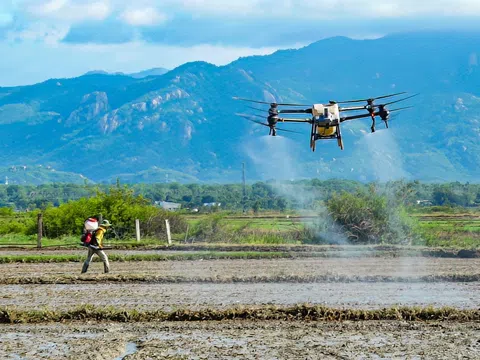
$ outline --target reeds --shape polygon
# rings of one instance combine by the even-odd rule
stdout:
[[[6,324],[19,323],[33,323],[79,321],[143,322],[158,321],[214,321],[237,320],[264,321],[363,321],[369,320],[378,321],[480,321],[480,310],[463,310],[451,308],[415,307],[396,307],[372,310],[356,309],[336,309],[327,307],[304,304],[288,307],[267,306],[263,307],[238,307],[221,310],[215,309],[193,310],[186,309],[169,312],[159,311],[142,311],[122,309],[111,307],[105,308],[90,306],[84,306],[71,310],[65,311],[41,310],[27,311],[5,308],[0,308],[0,323]]]

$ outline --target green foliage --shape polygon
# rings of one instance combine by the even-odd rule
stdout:
[[[285,211],[291,209],[315,209],[318,204],[331,198],[334,193],[344,191],[355,194],[358,190],[367,190],[371,184],[339,179],[322,181],[317,179],[310,180],[275,182],[259,182],[246,186],[247,197],[246,202],[247,209],[256,211],[265,210]],[[239,211],[243,210],[243,188],[241,184],[192,184],[186,185],[178,183],[158,184],[136,184],[127,186],[136,195],[140,195],[151,203],[166,200],[181,203],[183,209],[197,208],[202,212],[207,212],[217,208],[203,207],[203,202],[216,202],[221,203],[220,209],[225,210]],[[480,184],[459,183],[431,184],[417,182],[394,181],[381,184],[374,184],[378,190],[390,194],[406,205],[419,208],[425,206],[417,204],[418,199],[424,202],[428,205],[452,207],[458,206],[469,207],[480,205]],[[18,210],[32,209],[44,209],[49,206],[58,206],[69,201],[96,196],[98,192],[110,193],[111,188],[107,185],[50,184],[37,186],[24,186],[16,185],[0,186],[0,207],[14,208]]]
[[[190,242],[222,243],[251,244],[295,244],[304,242],[308,239],[307,232],[303,227],[298,228],[274,229],[271,224],[268,228],[262,227],[261,219],[252,219],[246,222],[237,222],[228,218],[226,213],[220,213],[206,216],[194,224],[190,232]],[[257,227],[253,228],[254,223]],[[276,227],[281,225],[277,224]]]
[[[13,208],[9,207],[1,207],[0,210],[0,216],[12,216],[14,215],[14,211]]]
[[[341,230],[352,244],[407,244],[417,237],[415,227],[414,220],[409,217],[402,205],[397,203],[394,199],[390,199],[385,195],[379,195],[373,187],[369,192],[359,191],[354,194],[344,192],[339,194],[335,194],[326,203],[329,214],[335,224],[339,225]]]
[[[35,214],[31,213],[22,213],[18,214],[14,213],[11,208],[1,208],[2,214],[0,217],[0,235],[13,234],[22,234],[24,235],[32,233],[36,227],[36,223]]]
[[[163,223],[167,217],[171,220],[171,232],[182,232],[186,227],[186,223],[180,219],[178,215],[166,212],[149,204],[149,202],[141,196],[135,195],[132,189],[124,187],[112,187],[109,192],[98,191],[97,196],[90,198],[85,198],[63,204],[57,208],[49,207],[44,213],[45,232],[48,237],[58,237],[62,235],[68,235],[79,234],[82,230],[85,219],[91,216],[100,215],[112,223],[117,234],[123,237],[133,236],[135,229],[135,218],[145,223],[149,223],[152,229],[155,222]],[[147,232],[145,236],[152,235]]]

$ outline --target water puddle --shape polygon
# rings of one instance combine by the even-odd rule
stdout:
[[[133,354],[138,350],[137,347],[136,343],[132,342],[130,342],[126,344],[126,348],[125,352],[118,357],[117,357],[113,360],[122,360],[127,356]]]

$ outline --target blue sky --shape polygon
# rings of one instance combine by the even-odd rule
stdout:
[[[361,38],[379,37],[392,32],[432,29],[457,29],[480,30],[480,0],[474,0],[296,0],[69,0],[0,0],[0,87],[34,83],[50,78],[74,77],[91,70],[134,72],[154,67],[173,68],[187,61],[202,60],[221,65],[232,61],[241,56],[271,53],[278,49],[300,47],[322,38],[339,35]]]

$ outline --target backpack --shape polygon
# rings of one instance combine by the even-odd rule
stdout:
[[[83,247],[84,246],[97,245],[96,236],[95,238],[95,233],[98,228],[98,221],[95,217],[91,217],[87,219],[86,219],[84,223],[84,227],[83,232],[80,239]]]

